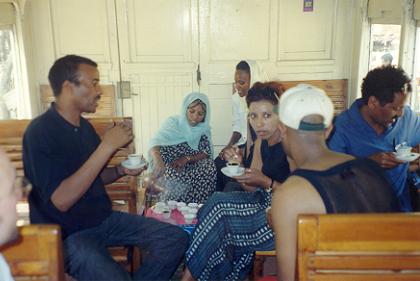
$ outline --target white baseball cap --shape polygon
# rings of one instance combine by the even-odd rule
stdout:
[[[279,102],[280,106],[279,113],[279,117],[282,123],[289,127],[297,130],[314,131],[322,130],[330,126],[334,115],[334,107],[331,100],[323,90],[308,84],[300,84],[289,89],[282,94]],[[302,119],[310,115],[319,115],[323,117],[323,122],[315,124],[302,121]]]

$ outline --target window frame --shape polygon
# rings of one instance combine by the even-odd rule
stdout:
[[[411,0],[389,0],[384,2],[396,1],[392,4],[398,3],[401,8],[401,17],[397,19],[394,12],[392,18],[386,18],[387,11],[382,11],[382,17],[371,18],[372,13],[369,10],[371,1],[377,2],[377,0],[364,0],[363,5],[366,10],[364,14],[364,19],[367,23],[362,31],[367,41],[365,48],[361,49],[360,55],[363,59],[359,66],[358,78],[359,86],[363,79],[363,78],[369,70],[369,66],[371,53],[370,51],[371,41],[371,32],[373,24],[396,24],[401,26],[399,53],[398,66],[403,68],[412,81],[413,90],[407,102],[410,107],[416,112],[420,113],[420,107],[419,103],[420,95],[420,88],[417,93],[418,86],[419,86],[415,76],[415,66],[417,61],[420,65],[420,41],[418,53],[416,57],[416,42],[420,40],[420,34],[417,34],[417,24],[420,28],[420,19],[415,21],[413,13],[415,2]],[[416,0],[417,4],[420,8],[420,0]],[[361,92],[357,92],[357,97],[361,96]],[[386,4],[384,10],[389,9]]]
[[[11,28],[13,35],[13,43],[15,52],[14,57],[14,70],[16,79],[15,84],[16,92],[18,93],[17,102],[17,114],[16,119],[28,119],[32,118],[33,108],[34,108],[31,103],[32,98],[29,89],[28,68],[26,62],[26,55],[23,34],[23,22],[22,18],[23,14],[23,7],[20,6],[20,3],[25,4],[25,2],[21,2],[14,0],[4,1],[0,0],[0,4],[10,4],[13,8],[14,16],[9,18],[4,22],[0,22],[0,26],[2,27],[6,26]]]

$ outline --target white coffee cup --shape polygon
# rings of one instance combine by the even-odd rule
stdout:
[[[178,202],[177,204],[177,208],[180,212],[181,210],[181,208],[186,206],[186,203],[184,202]]]
[[[167,203],[170,210],[173,210],[177,208],[177,204],[178,202],[174,200],[169,200]]]
[[[411,153],[412,147],[408,146],[402,146],[400,147],[396,150],[397,157],[398,156],[403,157],[409,155]]]
[[[135,166],[140,164],[142,160],[141,161],[141,156],[138,154],[129,154],[128,157],[128,162],[131,166]]]
[[[162,215],[163,213],[163,218],[165,219],[169,219],[171,215],[171,211],[168,209],[164,209]]]
[[[190,203],[189,202],[188,207],[196,209],[198,208],[198,203]]]
[[[184,219],[186,224],[191,224],[194,219],[197,216],[194,214],[188,213],[184,215]]]
[[[154,205],[153,212],[153,213],[158,214],[162,214],[164,210],[164,209],[163,207],[155,206]]]
[[[189,214],[193,214],[196,215],[198,211],[198,209],[193,208],[189,208],[188,212]]]
[[[158,202],[154,205],[159,208],[163,208],[166,207],[166,203],[164,202]]]
[[[239,164],[239,163],[234,162],[230,162],[226,164],[227,169],[229,172],[229,173],[233,174],[237,174],[239,170],[240,165]]]
[[[184,215],[189,213],[190,209],[188,206],[184,206],[180,208],[179,211]]]

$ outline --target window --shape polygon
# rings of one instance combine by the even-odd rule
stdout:
[[[414,2],[399,0],[369,0],[367,13],[370,24],[370,36],[368,69],[370,70],[385,64],[389,64],[403,66],[408,75],[412,77],[412,82],[413,92],[408,102],[413,110],[420,113],[420,16],[420,0],[412,1]],[[399,57],[399,53],[404,53],[403,57]],[[415,20],[419,27],[415,28]],[[400,42],[405,42],[403,47]],[[403,35],[401,30],[405,30]]]
[[[0,120],[9,119],[16,119],[18,115],[18,105],[19,103],[18,98],[17,83],[18,79],[17,74],[17,66],[15,37],[14,35],[13,26],[0,26]]]
[[[27,118],[31,112],[30,107],[28,85],[24,53],[18,42],[23,43],[21,35],[22,31],[18,15],[13,3],[3,2],[0,1],[0,120],[6,119]]]
[[[401,28],[401,25],[383,24],[372,24],[371,27],[370,41],[369,64],[369,70],[370,70],[379,66],[384,65],[392,64],[393,65],[398,65]]]

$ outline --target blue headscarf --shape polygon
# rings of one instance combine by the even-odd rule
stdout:
[[[151,139],[149,145],[149,150],[155,146],[163,146],[181,144],[179,143],[187,142],[190,147],[195,150],[198,150],[199,143],[202,135],[206,135],[212,148],[211,132],[209,123],[210,121],[210,106],[209,101],[206,95],[198,92],[192,92],[184,98],[181,110],[180,115],[172,116],[165,120],[156,134]],[[203,121],[192,127],[189,123],[187,117],[187,110],[190,104],[197,100],[197,99],[203,102],[206,106],[206,114]]]

